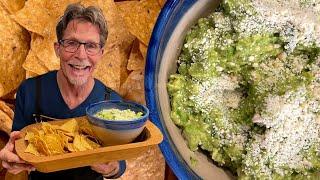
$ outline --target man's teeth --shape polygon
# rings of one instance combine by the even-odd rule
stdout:
[[[70,64],[71,67],[75,68],[80,70],[85,69],[91,66],[76,65],[74,65]]]

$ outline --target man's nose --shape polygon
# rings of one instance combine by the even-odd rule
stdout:
[[[84,44],[80,44],[80,45],[76,53],[79,58],[86,58],[87,56],[86,50]]]

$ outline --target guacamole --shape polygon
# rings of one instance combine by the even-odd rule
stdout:
[[[170,96],[171,108],[171,119],[181,129],[190,149],[194,151],[201,149],[207,151],[214,161],[233,170],[240,179],[294,179],[315,178],[320,170],[320,159],[319,155],[320,143],[320,55],[320,2],[296,0],[283,1],[273,0],[224,0],[216,11],[207,17],[199,19],[197,24],[187,33],[178,62],[178,68],[177,73],[170,76],[167,88]]]
[[[111,120],[129,120],[136,119],[142,117],[143,113],[141,112],[137,112],[137,113],[129,109],[124,110],[116,109],[103,109],[95,114],[94,116],[102,119]]]

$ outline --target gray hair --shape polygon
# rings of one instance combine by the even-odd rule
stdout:
[[[100,31],[100,43],[102,47],[105,45],[105,42],[107,38],[108,34],[107,24],[105,18],[101,9],[93,6],[88,6],[87,8],[82,5],[78,3],[76,3],[68,5],[63,15],[60,19],[56,27],[56,33],[58,42],[63,39],[63,34],[69,22],[75,19],[80,19],[84,21],[86,21],[98,26],[98,27]]]

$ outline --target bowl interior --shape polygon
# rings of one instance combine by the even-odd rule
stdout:
[[[184,9],[182,8],[188,1],[179,1],[180,4],[176,5],[176,8],[168,19],[170,19],[168,23],[178,21],[177,25],[173,28],[167,25],[160,39],[160,45],[158,50],[155,54],[157,63],[156,62],[155,75],[155,87],[154,91],[156,98],[156,104],[159,115],[160,123],[164,128],[165,134],[168,134],[168,139],[172,142],[171,147],[176,156],[181,156],[182,160],[177,160],[177,163],[170,162],[175,173],[182,178],[187,178],[190,173],[178,172],[174,169],[179,169],[178,165],[184,165],[183,160],[189,166],[186,171],[190,170],[202,179],[233,179],[233,176],[229,172],[217,167],[209,157],[198,151],[194,152],[189,149],[186,142],[181,134],[181,130],[173,123],[170,117],[170,99],[168,95],[167,88],[168,77],[177,71],[177,60],[187,31],[195,24],[199,18],[207,16],[209,13],[213,12],[220,2],[219,0],[202,0],[200,1],[194,1],[194,4],[190,8]],[[179,11],[186,11],[182,17],[176,16],[174,15],[179,13]],[[162,152],[166,152],[165,148],[169,147],[162,147]],[[167,41],[163,40],[167,38],[170,37]],[[168,162],[170,157],[166,157]],[[148,97],[150,101],[152,97]],[[192,162],[196,161],[196,163]]]
[[[142,105],[137,103],[124,101],[120,101],[116,100],[117,101],[103,101],[89,105],[86,110],[87,114],[91,120],[93,117],[93,119],[101,121],[105,123],[122,124],[128,124],[142,121],[146,121],[148,117],[149,113],[149,111],[146,107]],[[130,120],[113,120],[103,119],[96,117],[95,116],[96,113],[105,109],[117,109],[122,110],[131,109],[129,110],[136,112],[134,113],[142,112],[143,114],[141,117]]]

